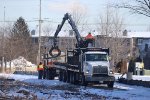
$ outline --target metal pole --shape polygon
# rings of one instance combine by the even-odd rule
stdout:
[[[132,36],[131,40],[130,53],[130,57],[133,57],[133,38]]]
[[[3,43],[3,51],[4,63],[4,68],[5,66],[4,70],[6,73],[6,62],[5,64],[6,58],[5,60],[4,54],[5,42],[5,33],[6,29],[5,26],[6,28],[5,18],[5,14],[6,10],[5,12],[5,5],[4,7],[4,29],[3,40],[4,38]]]
[[[4,5],[4,25],[5,23],[5,9],[6,7]]]
[[[5,5],[4,7],[4,27],[3,25],[4,29],[3,27],[3,32],[2,45],[2,72],[5,72],[6,68],[3,67],[5,67],[4,64],[4,48],[5,36]]]
[[[38,62],[42,61],[41,60],[41,0],[40,0],[40,4],[39,13],[39,44],[38,57]]]

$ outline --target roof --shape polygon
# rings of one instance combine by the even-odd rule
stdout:
[[[70,34],[69,31],[60,31],[58,35],[58,37],[75,37],[75,35],[74,34]],[[84,32],[79,32],[81,36],[82,37],[86,37],[87,36],[89,32],[83,31]],[[47,34],[41,33],[41,36],[52,36],[53,37],[55,33],[54,32]],[[93,32],[91,33],[92,37],[98,35],[98,32]],[[39,37],[39,33],[34,34],[36,35],[32,35],[32,37]]]
[[[133,37],[138,38],[150,38],[150,32],[128,32],[127,35],[127,37],[132,38],[132,37],[135,38]]]
[[[122,38],[150,38],[150,32],[129,32],[128,31],[127,36],[122,36]],[[84,32],[80,32],[80,34],[82,37],[86,37],[86,36],[91,38],[95,36],[100,35],[97,31],[91,33],[91,35],[90,37],[88,33],[90,32],[82,31]],[[58,35],[58,37],[75,37],[75,35],[73,34],[69,34],[69,31],[60,31]],[[54,35],[54,31],[53,33],[49,33],[49,35],[48,35],[41,33],[41,36],[49,36],[53,37]],[[32,37],[39,37],[39,35],[37,32],[34,36],[33,34]]]

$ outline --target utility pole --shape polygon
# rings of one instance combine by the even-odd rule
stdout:
[[[134,56],[133,53],[133,37],[131,37],[131,41],[130,52],[130,58]]]
[[[2,72],[5,72],[6,68],[3,67],[5,67],[4,64],[4,48],[5,36],[5,5],[4,7],[4,23],[3,30],[3,34],[2,38],[3,36],[2,41]]]
[[[41,60],[41,0],[40,1],[39,14],[39,39],[38,40],[39,44],[38,57],[38,62],[42,61]]]

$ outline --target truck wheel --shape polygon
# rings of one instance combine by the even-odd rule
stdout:
[[[67,78],[66,77],[66,72],[64,70],[63,75],[63,82],[66,82]]]
[[[114,84],[114,83],[115,82],[111,81],[107,83],[107,85],[109,88],[113,88]]]
[[[51,71],[50,79],[53,80],[54,80],[55,76],[55,69],[52,68]]]
[[[81,82],[80,81],[81,77],[80,79],[80,74],[77,72],[75,76],[76,80],[75,79],[75,84],[80,84]]]
[[[85,81],[85,77],[82,73],[81,80],[81,84],[82,86],[86,86],[87,84]]]
[[[76,78],[77,74],[76,71],[73,75],[73,77],[74,83],[72,84],[76,84],[77,83],[77,79]]]
[[[71,72],[70,75],[70,83],[72,83],[73,85],[74,81],[73,76],[73,72]]]
[[[75,84],[76,82],[76,75],[74,71],[72,74],[72,83]]]
[[[62,80],[64,83],[64,71],[62,71],[61,77],[62,75]]]
[[[70,83],[70,71],[68,71],[67,74],[67,83]]]
[[[62,81],[62,71],[60,71],[59,74],[59,81]]]

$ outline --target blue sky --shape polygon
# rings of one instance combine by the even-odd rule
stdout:
[[[86,10],[87,14],[86,18],[90,20],[93,24],[98,15],[103,13],[105,10],[107,4],[110,3],[119,2],[119,0],[42,0],[42,19],[49,18],[47,19],[55,22],[59,22],[61,21],[64,14],[69,11],[73,4],[78,4]],[[16,21],[16,19],[20,17],[21,15],[25,20],[29,21],[28,24],[31,27],[29,28],[33,28],[39,23],[33,20],[37,20],[39,17],[39,1],[41,0],[0,0],[0,21],[3,21],[4,19],[4,5],[5,7],[5,20]],[[148,18],[143,16],[135,15],[130,14],[127,10],[120,10],[120,15],[123,16],[125,25],[126,24],[130,24],[131,25],[129,28],[129,29],[134,30],[147,30],[145,29],[149,26],[145,26],[149,24],[149,20]],[[137,27],[139,28],[134,28]]]

